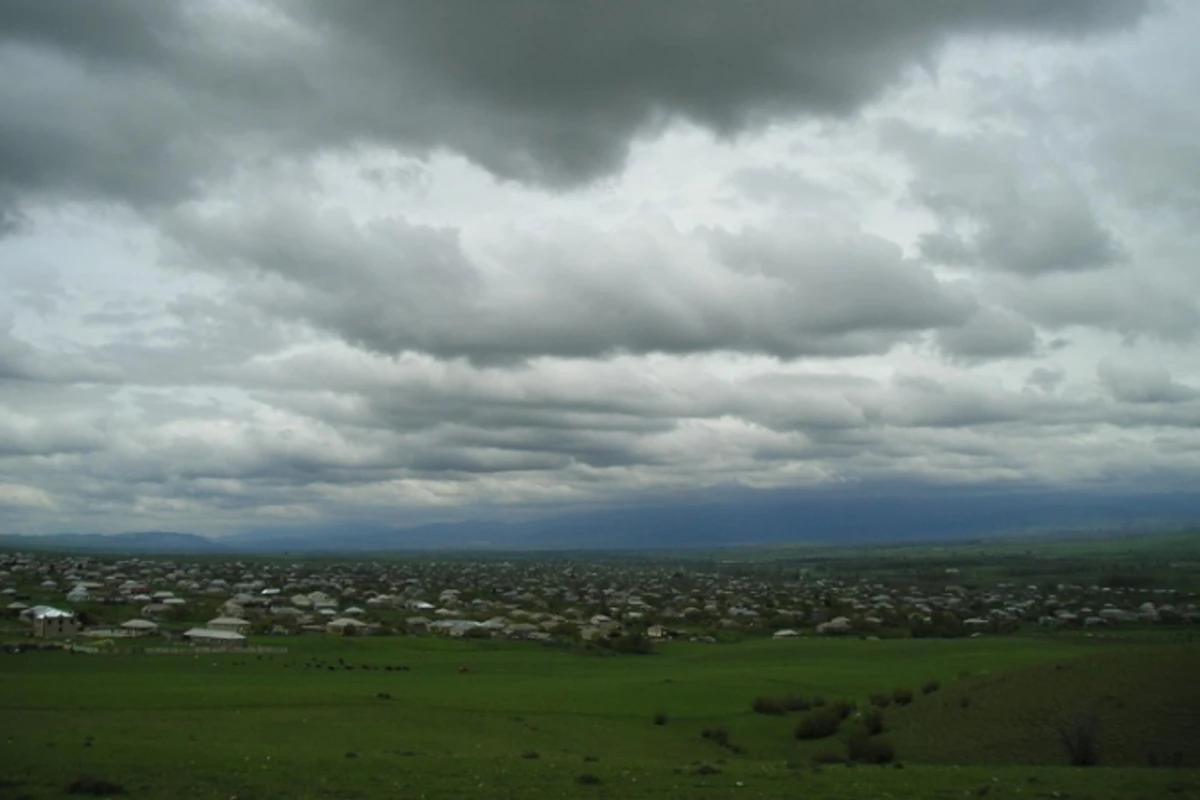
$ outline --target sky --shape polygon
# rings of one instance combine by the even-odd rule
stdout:
[[[210,533],[352,518],[393,523],[545,513],[718,487],[819,487],[896,480],[964,484],[1200,487],[1200,49],[1200,3],[1142,0],[909,0],[504,0],[204,0],[4,1],[0,21],[0,532],[176,530]]]

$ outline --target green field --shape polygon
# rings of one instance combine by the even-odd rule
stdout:
[[[754,639],[730,645],[669,643],[650,656],[600,657],[536,644],[401,637],[346,639],[316,636],[287,638],[287,654],[152,655],[37,652],[0,656],[0,797],[59,797],[73,779],[86,774],[122,785],[129,797],[347,798],[358,797],[696,797],[947,798],[964,796],[1110,798],[1200,797],[1198,762],[1200,647],[1168,638],[1014,637],[946,640]],[[870,692],[914,689],[912,705],[884,710],[885,731],[900,765],[813,765],[814,755],[845,748],[839,741],[858,724],[852,716],[830,740],[798,742],[792,734],[799,715],[768,716],[750,710],[755,696],[801,695],[853,700],[865,709]],[[1101,763],[1091,768],[1069,768],[1047,713],[1093,709],[1113,723],[1101,733]],[[1149,751],[1180,752],[1177,768],[1147,768]],[[726,728],[731,748],[700,736],[705,728]],[[936,678],[941,688],[925,696],[919,687]]]

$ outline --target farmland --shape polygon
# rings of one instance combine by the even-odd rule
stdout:
[[[9,562],[10,594],[43,604],[88,584],[92,594],[75,605],[100,635],[71,637],[79,652],[31,638],[14,616],[0,626],[1,797],[45,798],[110,791],[145,798],[553,797],[1100,798],[1200,797],[1200,652],[1190,575],[1172,569],[1180,555],[1155,547],[1109,547],[1091,558],[1079,546],[988,557],[970,547],[885,553],[872,562],[860,552],[729,554],[715,567],[706,561],[485,559],[225,563],[42,555]],[[232,606],[252,619],[243,648],[215,652],[180,640],[181,632]],[[336,636],[279,611],[322,596],[346,614],[357,601],[374,635]],[[1063,571],[1118,576],[1117,586],[1016,587],[1011,570]],[[147,605],[167,608],[154,634],[104,638],[124,618],[142,611],[132,594],[160,594]],[[1093,766],[1074,766],[1062,732],[1089,719]],[[920,607],[943,619],[982,616],[987,626],[927,628]],[[429,618],[475,627],[408,625],[421,597],[436,601]],[[830,734],[798,739],[803,724],[833,717]],[[1084,626],[1084,616],[1104,606],[1121,613]],[[626,651],[615,645],[635,636],[645,646]],[[844,613],[849,633],[826,623]],[[653,626],[670,633],[647,641]],[[795,635],[775,636],[784,621]]]

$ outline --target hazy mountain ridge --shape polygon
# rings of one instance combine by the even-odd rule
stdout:
[[[410,526],[347,522],[310,526],[251,530],[223,537],[157,531],[111,535],[61,534],[42,536],[0,536],[0,546],[90,551],[164,553],[350,553],[445,549],[660,549],[757,545],[791,541],[869,543],[965,538],[1045,529],[1102,528],[1186,522],[1200,519],[1200,495],[1186,492],[1131,491],[1123,493],[1081,491],[1067,492],[1020,488],[962,488],[888,486],[811,491],[750,492],[743,490],[716,491],[710,501],[696,499],[574,513],[521,522],[474,520]]]
[[[0,534],[0,547],[19,549],[87,551],[101,553],[136,553],[185,554],[229,551],[229,547],[217,539],[195,534],[159,531],[146,531],[115,534],[93,534],[71,533],[40,535]]]

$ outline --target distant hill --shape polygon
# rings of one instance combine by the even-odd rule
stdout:
[[[957,539],[1031,531],[1169,525],[1200,520],[1200,493],[1081,491],[1069,492],[1031,487],[942,487],[890,485],[798,491],[724,490],[634,506],[561,514],[521,523],[480,520],[412,526],[341,523],[304,527],[254,530],[222,539],[222,543],[239,550],[255,552],[362,552],[413,549],[662,549],[759,545],[801,541],[819,543],[873,543]]]
[[[797,490],[762,491],[728,488],[632,505],[549,516],[529,521],[472,520],[419,525],[383,524],[373,521],[340,521],[327,524],[254,529],[219,538],[162,532],[94,536],[73,534],[38,537],[0,537],[0,546],[119,552],[184,553],[217,552],[274,553],[359,553],[434,549],[529,550],[654,550],[764,545],[794,542],[862,544],[949,540],[1040,531],[1143,529],[1193,523],[1200,519],[1200,493],[1126,490],[1067,490],[1029,486],[946,487],[911,484],[892,484]]]
[[[229,548],[218,541],[199,535],[184,533],[149,531],[105,535],[95,534],[7,535],[0,535],[0,547],[19,550],[50,550],[76,552],[114,553],[189,554],[229,552]]]

